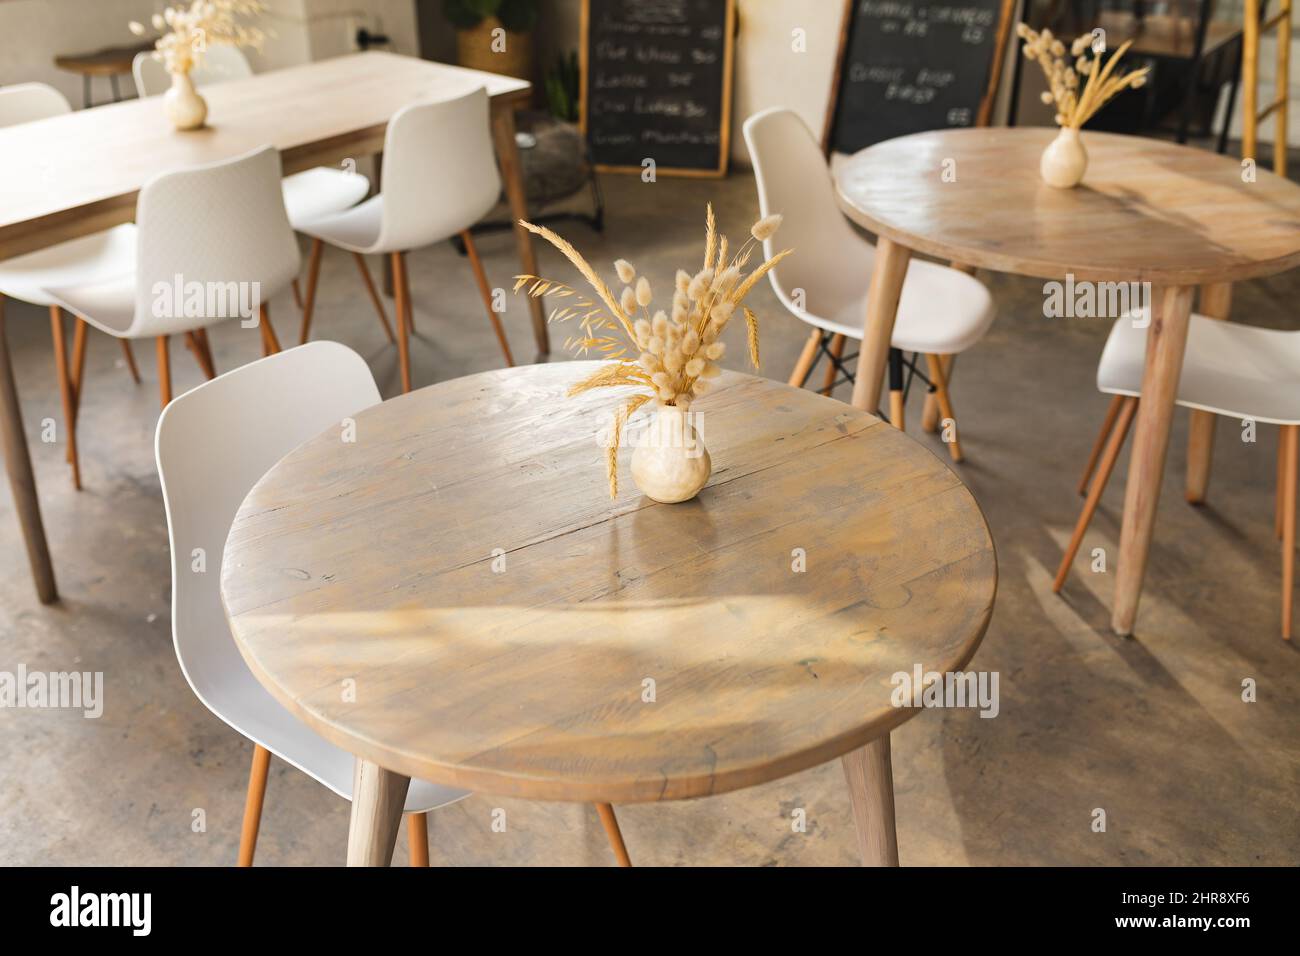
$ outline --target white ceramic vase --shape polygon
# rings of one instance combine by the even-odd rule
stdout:
[[[1064,189],[1074,187],[1080,183],[1086,171],[1088,159],[1086,151],[1080,139],[1080,131],[1075,128],[1061,128],[1057,136],[1043,152],[1040,163],[1040,173],[1043,180],[1052,187]]]
[[[685,412],[675,406],[660,406],[657,414],[642,435],[632,455],[631,466],[632,477],[639,490],[648,497],[662,503],[676,503],[691,499],[706,485],[711,473],[711,458]]]
[[[207,103],[198,93],[188,73],[171,73],[171,87],[163,94],[164,108],[169,119],[175,128],[182,131],[196,129],[203,126],[207,115]]]

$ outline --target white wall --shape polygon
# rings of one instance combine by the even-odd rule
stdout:
[[[795,110],[819,139],[822,134],[832,83],[843,12],[842,2],[795,0],[741,0],[738,4],[738,31],[736,48],[731,149],[733,161],[749,165],[741,128],[746,117],[772,106],[783,106]],[[802,52],[795,51],[796,29],[800,31]]]
[[[58,87],[76,107],[82,103],[81,76],[54,67],[55,55],[91,52],[104,47],[129,45],[138,41],[126,25],[131,19],[144,22],[167,5],[163,0],[0,0],[0,85],[37,80]],[[271,35],[261,51],[248,51],[256,69],[262,71],[351,52],[358,26],[390,35],[398,52],[418,54],[414,0],[267,0],[268,10],[257,24]],[[93,80],[96,103],[109,99],[108,79]],[[129,77],[121,77],[122,93],[131,96],[134,88]]]

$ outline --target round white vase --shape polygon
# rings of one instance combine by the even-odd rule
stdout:
[[[188,73],[172,73],[171,78],[171,87],[163,94],[164,108],[170,121],[177,130],[193,130],[203,126],[207,115],[207,103],[198,93]]]
[[[1061,128],[1056,138],[1047,146],[1042,155],[1040,163],[1040,175],[1047,184],[1056,188],[1072,188],[1080,183],[1086,171],[1088,159],[1086,151],[1080,139],[1080,131],[1075,128]]]
[[[639,490],[649,498],[662,503],[676,503],[691,499],[706,485],[711,473],[711,459],[685,413],[675,406],[660,406],[657,414],[641,437],[632,455],[631,466],[632,477]]]

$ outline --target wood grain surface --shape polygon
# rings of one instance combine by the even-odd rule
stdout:
[[[1243,182],[1240,161],[1203,150],[1147,139],[1084,130],[1081,138],[1090,160],[1081,186],[1060,190],[1042,183],[1038,170],[1041,153],[1055,135],[1055,129],[992,128],[933,131],[891,140],[859,152],[838,168],[837,179],[842,207],[858,224],[915,251],[992,270],[1061,280],[1067,272],[1083,281],[1149,281],[1159,284],[1195,285],[1272,275],[1300,264],[1300,187],[1259,168],[1255,182]],[[943,181],[947,161],[955,181]]]
[[[696,410],[715,467],[709,486],[691,503],[661,506],[639,495],[628,476],[629,450],[623,450],[621,496],[610,501],[598,436],[618,398],[605,390],[566,400],[563,392],[595,365],[575,362],[504,369],[438,384],[371,408],[357,416],[355,443],[333,428],[290,453],[251,490],[230,530],[222,567],[222,593],[235,639],[254,673],[282,703],[334,743],[393,772],[486,792],[546,799],[620,803],[696,797],[756,784],[830,760],[876,739],[918,712],[891,706],[892,676],[898,671],[960,669],[971,659],[989,623],[996,587],[996,559],[987,526],[969,491],[931,452],[871,416],[833,400],[764,379],[728,372]],[[806,555],[806,571],[794,571],[798,548]]]
[[[139,187],[161,172],[231,158],[268,143],[281,152],[285,175],[316,166],[369,155],[381,150],[388,120],[399,108],[423,97],[449,96],[476,86],[486,86],[495,107],[526,100],[531,87],[526,81],[379,51],[368,51],[206,86],[201,91],[210,108],[207,127],[180,134],[168,122],[159,97],[130,100],[0,130],[0,259],[133,219]]]

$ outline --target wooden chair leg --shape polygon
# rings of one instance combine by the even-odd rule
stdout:
[[[946,380],[941,364],[936,355],[926,354],[927,366],[930,378],[935,387],[934,395],[943,418],[951,420],[955,426],[956,421]],[[952,441],[947,442],[952,460],[959,463],[964,459],[958,436],[954,433]]]
[[[905,400],[904,357],[902,351],[891,347],[889,354],[888,378],[890,393],[890,421],[891,425],[901,431],[905,430]]]
[[[307,288],[302,307],[302,318],[300,340],[300,344],[304,344],[308,341],[313,315],[323,247],[323,239],[314,239],[310,249],[308,267]]]
[[[828,366],[824,378],[821,394],[825,396],[831,396],[838,371],[836,363],[842,358],[846,337],[841,334],[836,334],[831,337],[830,352],[835,361],[828,362]]]
[[[88,326],[84,319],[75,318],[71,364],[70,369],[70,378],[73,395],[73,404],[74,422],[79,411],[84,373]]]
[[[53,348],[65,424],[68,459],[71,465],[74,490],[81,490],[81,484],[75,434],[75,421],[76,417],[75,396],[69,371],[69,359],[61,308],[57,305],[50,305],[50,314]]]
[[[172,398],[172,390],[169,351],[169,336],[157,336],[156,341],[156,348],[159,377],[161,406],[165,408]]]
[[[295,304],[299,311],[302,311],[304,303],[303,301],[299,279],[296,276],[291,283],[292,292]]]
[[[805,344],[788,381],[789,385],[799,388],[803,387],[815,360],[823,338],[823,333],[818,329],[813,329]]]
[[[934,394],[927,392],[922,413],[921,427],[924,432],[933,434],[938,431],[940,420],[940,410]],[[950,384],[955,364],[956,355],[940,355],[940,361],[946,381]]]
[[[400,252],[395,252],[390,255],[394,276],[394,286],[397,311],[397,327],[399,362],[403,394],[411,391],[411,378],[409,349],[410,317],[409,285],[407,279],[404,255]]]
[[[258,835],[271,753],[260,745],[255,745],[251,766],[241,833],[238,863],[239,867],[252,867]]]
[[[75,433],[78,423],[84,373],[88,326],[84,319],[75,316],[73,342],[69,373],[72,396],[72,418],[68,426],[70,432]],[[73,447],[70,442],[65,454],[66,459],[71,466],[73,457]]]
[[[897,429],[901,431],[905,430],[905,413],[904,392],[901,390],[890,390],[890,424]]]
[[[1091,450],[1076,492],[1081,496],[1086,495],[1089,486],[1089,482],[1103,449],[1120,412],[1125,396],[1119,395],[1114,395],[1109,406],[1100,431]]]
[[[607,835],[609,842],[620,867],[628,867],[632,866],[612,805],[605,803],[597,803],[595,805]]]
[[[121,346],[128,369],[135,384],[141,384],[141,380],[131,344],[129,339],[118,339]]]
[[[466,230],[460,234],[466,248],[485,308],[508,366],[514,367],[512,354],[499,316],[493,308],[490,287],[470,231]]]
[[[359,253],[353,253],[354,257],[362,276],[366,289],[390,343],[395,343],[396,339],[385,312],[382,301],[379,296],[363,255]]]
[[[1070,540],[1067,546],[1053,584],[1053,592],[1060,593],[1088,526],[1111,475],[1130,428],[1138,406],[1138,398],[1124,396],[1122,400],[1116,423],[1110,431],[1106,445],[1090,485],[1088,494]]]
[[[280,352],[281,347],[271,322],[269,312],[269,306],[264,302],[259,304],[259,325],[263,347],[264,357]]]
[[[1279,430],[1276,475],[1275,524],[1275,536],[1279,541],[1283,538],[1284,515],[1284,489],[1286,469],[1287,433],[1285,426]]]
[[[197,331],[186,332],[186,343],[207,380],[211,380],[216,377],[216,372],[210,356],[204,344]]]
[[[428,818],[426,813],[409,813],[408,818],[408,829],[409,861],[411,867],[429,867],[428,831],[427,824]]]
[[[1300,425],[1283,426],[1282,443],[1285,449],[1283,500],[1282,571],[1282,633],[1284,639],[1290,640],[1292,635],[1293,604],[1295,583],[1298,472],[1300,465]]]

